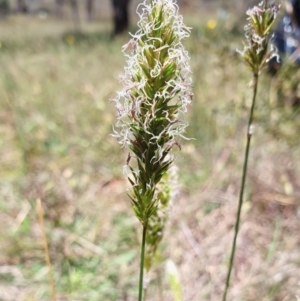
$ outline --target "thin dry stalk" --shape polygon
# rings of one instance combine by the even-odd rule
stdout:
[[[45,260],[48,268],[48,277],[51,294],[51,297],[52,301],[56,301],[57,300],[53,275],[53,271],[50,259],[49,251],[48,246],[47,239],[45,231],[44,218],[44,214],[42,206],[41,201],[42,200],[38,199],[36,201],[37,204],[36,209],[42,234],[42,241],[44,249]]]

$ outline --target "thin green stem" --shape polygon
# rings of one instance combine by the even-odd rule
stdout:
[[[143,226],[143,231],[141,251],[140,266],[140,270],[139,287],[139,296],[138,301],[143,301],[143,284],[144,268],[145,250],[146,239],[147,227],[147,221]]]
[[[253,77],[253,93],[252,104],[249,118],[248,123],[247,141],[244,160],[242,179],[239,197],[238,208],[236,218],[235,229],[230,258],[225,288],[223,296],[222,301],[226,301],[227,294],[230,284],[230,279],[233,266],[234,258],[236,247],[236,243],[239,229],[241,212],[243,201],[243,197],[245,185],[247,170],[249,153],[250,149],[250,145],[252,134],[252,130],[253,132],[252,126],[254,115],[254,110],[257,92],[258,84],[258,74],[254,72]]]

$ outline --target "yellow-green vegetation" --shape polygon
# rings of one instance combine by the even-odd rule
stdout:
[[[45,214],[44,218],[57,296],[62,300],[136,300],[139,263],[140,229],[138,220],[133,216],[126,193],[127,183],[120,167],[126,164],[127,156],[110,135],[116,120],[115,108],[109,101],[121,87],[119,77],[124,65],[124,59],[120,49],[129,36],[110,41],[109,24],[83,24],[81,34],[70,33],[73,24],[32,18],[11,17],[0,24],[0,231],[0,300],[49,300],[51,292],[47,279],[47,266],[44,260],[43,241],[35,209],[37,199],[41,200]],[[231,245],[243,157],[244,141],[252,90],[247,86],[251,78],[235,49],[240,47],[243,32],[228,24],[217,22],[216,26],[207,26],[205,19],[199,24],[199,16],[185,15],[185,24],[194,28],[185,45],[191,57],[194,99],[188,113],[189,126],[187,136],[196,140],[181,141],[182,149],[174,152],[178,169],[179,194],[173,203],[160,252],[162,259],[171,259],[177,266],[184,300],[220,300],[228,262],[228,250]],[[245,198],[235,260],[240,269],[232,277],[228,300],[295,300],[300,294],[299,277],[300,273],[299,208],[300,189],[299,112],[287,104],[282,108],[282,93],[277,93],[276,80],[263,75],[257,97],[257,111]],[[147,300],[172,300],[172,291],[162,265],[159,269],[161,276],[159,290],[156,281],[149,284]],[[289,88],[282,75],[279,79],[284,91]]]

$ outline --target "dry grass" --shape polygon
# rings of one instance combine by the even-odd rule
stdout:
[[[107,24],[85,25],[82,35],[69,34],[71,24],[57,23],[52,20],[23,19],[15,18],[1,24],[0,75],[0,177],[0,300],[9,301],[50,300],[50,289],[47,282],[47,268],[44,262],[42,239],[35,210],[36,199],[41,198],[44,207],[46,228],[57,293],[60,300],[136,300],[139,242],[138,223],[131,211],[125,191],[127,186],[121,171],[127,155],[110,136],[115,118],[114,108],[108,101],[120,87],[118,77],[122,70],[124,62],[120,49],[126,38],[110,42]],[[242,162],[247,111],[251,91],[247,86],[250,76],[235,53],[240,41],[232,26],[223,26],[212,32],[191,18],[188,25],[194,25],[193,37],[186,44],[190,52],[194,78],[194,103],[189,112],[189,135],[197,140],[182,141],[183,150],[176,153],[181,185],[179,197],[172,210],[163,248],[163,256],[174,261],[180,270],[185,301],[219,300],[223,287],[233,231]],[[269,101],[270,89],[270,78],[266,76],[259,89],[256,129],[251,153],[245,203],[230,296],[230,300],[248,301],[261,300],[296,301],[295,295],[300,295],[300,244],[299,233],[300,178],[299,123],[291,124],[289,117],[299,113],[290,108],[281,109]],[[163,276],[164,301],[173,300],[167,282]],[[155,281],[150,284],[149,300],[158,301]],[[289,135],[279,135],[276,126],[287,128]],[[271,94],[277,94],[273,84]]]

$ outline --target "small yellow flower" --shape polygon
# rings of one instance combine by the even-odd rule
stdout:
[[[72,45],[75,43],[75,37],[72,35],[68,35],[67,34],[66,39],[67,44],[71,46]]]
[[[217,21],[213,19],[209,19],[211,20],[208,20],[206,25],[208,29],[212,30],[216,28],[217,24]]]

